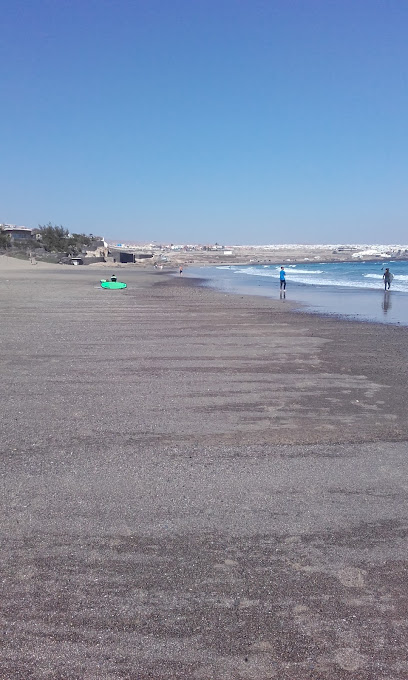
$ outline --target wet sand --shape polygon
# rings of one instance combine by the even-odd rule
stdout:
[[[0,261],[2,415],[1,419],[3,639],[0,679],[115,679],[281,680],[400,679],[408,677],[407,653],[407,379],[408,329],[343,321],[290,312],[290,306],[259,297],[225,295],[200,286],[192,280],[149,271],[127,271],[125,291],[100,290],[97,268],[17,265],[6,269]]]
[[[408,293],[393,289],[385,291],[381,280],[376,288],[353,288],[349,286],[305,285],[290,280],[290,269],[284,299],[298,304],[300,310],[324,315],[339,316],[348,320],[367,321],[378,323],[397,324],[408,326]],[[279,282],[277,278],[269,277],[265,278],[260,276],[237,275],[237,271],[231,272],[229,268],[211,267],[193,268],[188,267],[184,272],[186,276],[205,277],[207,285],[220,291],[243,295],[259,295],[275,299],[283,296],[279,289]]]

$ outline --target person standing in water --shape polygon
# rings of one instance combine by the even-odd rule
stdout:
[[[286,290],[286,284],[285,271],[283,266],[281,266],[280,275],[280,289]]]
[[[389,268],[386,268],[384,272],[383,277],[384,282],[385,290],[390,289],[390,287],[393,276],[390,271]]]

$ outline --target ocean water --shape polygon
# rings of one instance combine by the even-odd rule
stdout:
[[[256,294],[279,299],[284,303],[288,300],[299,303],[299,309],[322,314],[332,314],[349,318],[367,321],[408,325],[408,261],[391,261],[385,262],[364,262],[285,264],[287,286],[285,296],[279,291],[279,277],[280,265],[228,265],[199,268],[185,270],[186,274],[206,279],[206,284],[220,290],[231,293]],[[390,291],[384,291],[383,274],[385,267],[389,267],[393,277]]]

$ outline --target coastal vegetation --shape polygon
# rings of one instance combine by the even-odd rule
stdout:
[[[9,234],[5,234],[3,227],[0,227],[0,250],[5,250],[10,248],[11,246],[11,240]]]
[[[89,247],[93,242],[101,239],[91,234],[88,235],[75,233],[71,234],[61,225],[53,225],[49,223],[46,225],[40,225],[35,231],[35,237],[38,243],[43,247],[46,252],[60,253],[64,252],[71,256],[76,256],[80,254],[84,248]]]
[[[71,233],[61,225],[54,225],[49,223],[44,225],[39,225],[37,229],[32,230],[25,227],[18,227],[0,224],[0,252],[19,259],[30,259],[34,256],[49,262],[58,262],[63,258],[78,257],[88,250],[95,250],[101,241],[101,237],[90,234]]]

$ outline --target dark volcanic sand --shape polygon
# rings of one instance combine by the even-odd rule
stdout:
[[[408,329],[356,323],[291,313],[286,306],[266,299],[224,295],[168,275],[118,270],[129,286],[124,292],[98,289],[98,279],[107,272],[89,268],[34,268],[0,272],[2,543],[2,644],[0,678],[6,680],[242,680],[408,679],[407,644],[407,377]]]

